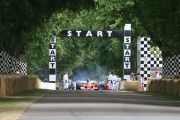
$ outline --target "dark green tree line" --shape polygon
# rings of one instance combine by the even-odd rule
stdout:
[[[34,30],[38,26],[45,24],[54,12],[61,11],[68,9],[68,10],[76,12],[82,9],[84,9],[89,8],[94,6],[94,1],[92,0],[80,0],[76,1],[72,0],[19,0],[0,0],[0,29],[0,51],[5,51],[11,55],[14,56],[19,57],[25,50],[26,46],[30,41],[31,43],[31,39],[28,39],[28,40],[24,38],[24,34],[27,34],[26,35]]]
[[[135,14],[148,35],[151,37],[153,44],[157,45],[161,50],[164,57],[167,56],[180,53],[180,48],[178,47],[180,43],[180,39],[179,41],[180,35],[180,1],[178,0],[160,0],[146,1],[135,0],[134,3],[135,3],[134,7],[135,11]]]
[[[25,55],[28,60],[29,66],[33,74],[48,74],[48,44],[53,35],[57,35],[61,29],[95,30],[123,30],[124,24],[127,23],[132,23],[132,71],[136,71],[136,41],[139,36],[150,36],[152,41],[151,44],[160,47],[164,57],[174,54],[179,54],[180,49],[178,45],[180,44],[179,38],[180,26],[180,4],[179,0],[155,0],[151,1],[143,0],[96,0],[95,2],[92,0],[80,0],[76,1],[70,0],[44,0],[40,1],[28,0],[17,1],[9,0],[1,0],[0,9],[0,50],[6,51],[13,56]],[[120,75],[122,75],[123,65],[123,37],[121,38],[58,38],[57,43],[58,47],[57,60],[58,72],[62,72],[65,70],[71,71],[88,69],[90,72],[95,68],[97,72],[101,68],[114,71]],[[95,8],[88,11],[82,9],[87,9],[93,7]]]

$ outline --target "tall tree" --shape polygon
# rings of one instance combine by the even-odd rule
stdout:
[[[135,14],[147,33],[151,38],[152,42],[160,48],[164,57],[174,54],[179,54],[180,52],[179,43],[180,45],[180,39],[179,41],[180,35],[180,1],[178,0],[160,0],[146,1],[134,0],[135,4],[134,8]]]
[[[0,42],[1,44],[0,51],[5,51],[9,53],[11,55],[18,57],[24,52],[24,49],[28,42],[24,39],[24,35],[22,34],[28,33],[35,28],[44,24],[54,12],[59,11],[61,11],[67,9],[74,11],[78,11],[84,8],[89,8],[94,6],[94,1],[92,0],[79,0],[77,1],[69,0],[23,0],[19,1],[15,0],[0,0],[0,15],[1,13],[0,20]]]
[[[78,14],[76,14],[66,11],[61,14],[57,13],[58,22],[52,22],[47,28],[51,28],[49,26],[53,26],[51,30],[46,31],[55,31],[57,35],[59,29],[80,29],[85,30],[89,29],[98,30],[123,30],[124,24],[127,23],[132,23],[132,70],[135,71],[136,69],[136,39],[140,36],[150,36],[152,41],[154,45],[158,45],[162,51],[165,56],[172,54],[179,54],[179,17],[179,1],[175,0],[169,1],[170,0],[161,1],[157,0],[151,1],[129,0],[98,0],[95,9],[90,11],[82,11]],[[58,48],[60,52],[58,54],[58,67],[59,71],[63,71],[65,69],[72,70],[76,70],[78,69],[83,70],[87,69],[90,71],[94,70],[95,67],[97,72],[100,67],[104,68],[108,70],[112,70],[116,72],[120,75],[122,75],[123,65],[123,45],[123,37],[121,38],[111,38],[113,39],[101,38],[64,38],[57,41],[60,43]],[[50,35],[53,32],[44,32],[49,34],[49,37],[42,37],[45,38],[50,39]],[[38,41],[42,42],[43,38]],[[39,28],[40,32],[43,28]],[[40,42],[38,46],[42,46]],[[53,18],[57,18],[54,15]]]

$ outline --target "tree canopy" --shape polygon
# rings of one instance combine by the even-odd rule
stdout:
[[[180,43],[180,23],[180,1],[178,0],[161,0],[145,1],[135,0],[134,3],[135,14],[141,24],[145,30],[148,36],[149,35],[151,37],[153,44],[157,45],[161,50],[164,57],[167,56],[180,53],[180,47],[178,47]]]
[[[81,10],[82,9],[88,9],[94,6],[94,4],[95,4],[93,0],[80,0],[76,1],[72,0],[20,0],[22,1],[14,0],[0,0],[0,15],[1,13],[0,20],[0,49],[1,51],[5,51],[11,55],[18,57],[24,52],[27,44],[33,40],[31,39],[26,40],[24,34],[34,31],[35,30],[37,26],[41,26],[46,23],[53,13],[67,9],[70,11],[76,12]]]
[[[151,44],[160,48],[164,57],[180,53],[180,47],[179,49],[180,39],[180,0],[155,0],[151,1],[143,0],[69,0],[23,0],[19,1],[11,0],[1,0],[0,9],[0,50],[6,51],[11,55],[18,57],[21,55],[27,56],[26,57],[31,74],[36,74],[43,76],[48,75],[48,48],[49,42],[53,35],[58,35],[61,29],[97,30],[123,30],[125,23],[132,23],[132,71],[136,71],[136,41],[139,36],[147,36],[151,37]],[[97,74],[104,74],[106,70],[110,70],[122,75],[123,65],[123,37],[121,38],[62,38],[57,38],[57,71],[60,75],[65,70],[74,72],[80,70],[86,70],[88,74],[93,71],[94,77]]]

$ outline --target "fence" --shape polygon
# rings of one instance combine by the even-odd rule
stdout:
[[[179,55],[175,55],[164,58],[163,65],[163,74],[166,76],[180,75],[180,53]]]
[[[9,55],[5,52],[2,51],[0,54],[0,73],[7,74],[15,73],[18,69],[21,69],[21,74],[27,75],[27,63],[25,63]]]

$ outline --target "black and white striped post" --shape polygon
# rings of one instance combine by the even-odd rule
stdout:
[[[49,50],[49,77],[48,84],[47,88],[50,89],[55,90],[56,88],[56,37],[55,37],[50,41]]]
[[[130,76],[131,72],[131,24],[125,24],[124,29],[124,58],[123,56],[124,60],[124,68],[123,75],[123,79],[130,80],[131,80]]]

